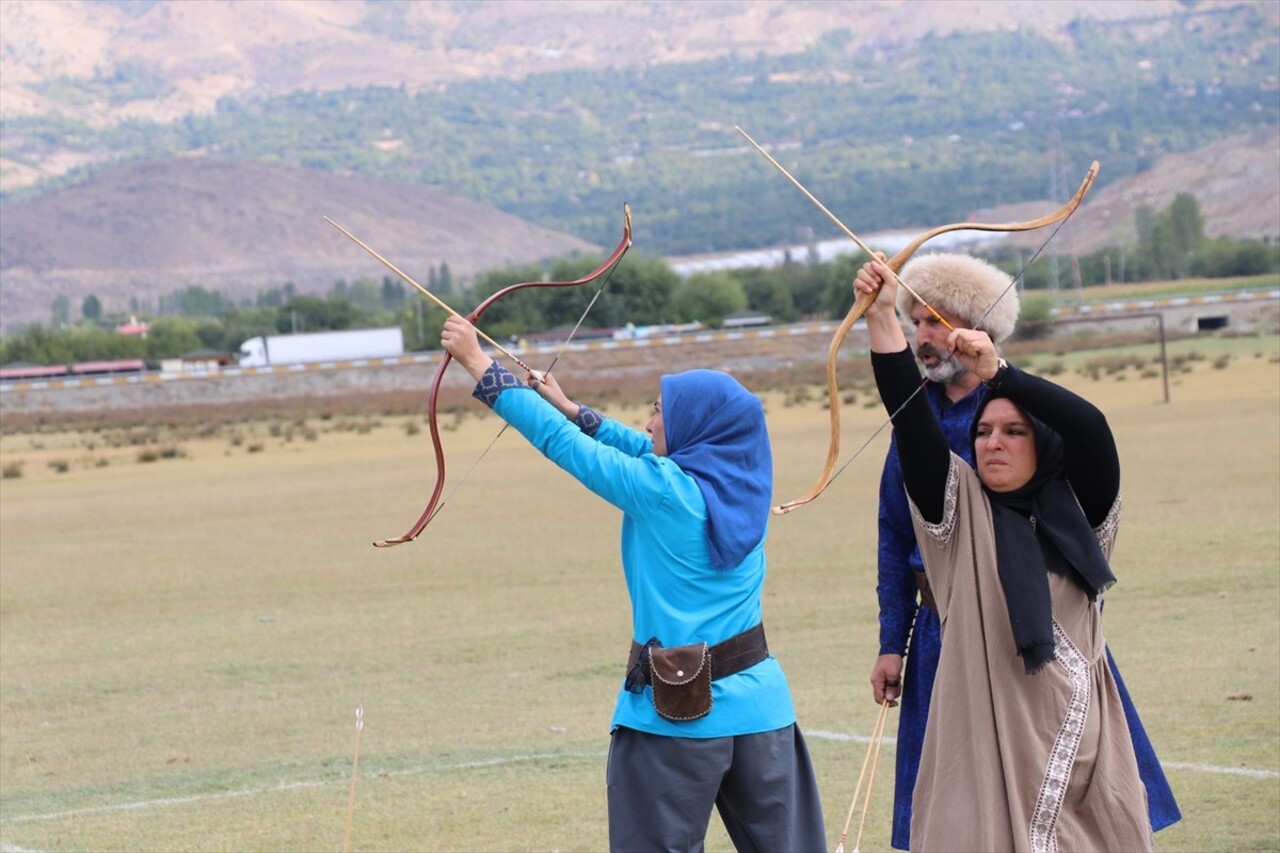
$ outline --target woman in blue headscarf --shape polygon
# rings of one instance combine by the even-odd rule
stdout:
[[[762,404],[735,379],[718,371],[696,370],[662,377],[659,397],[644,434],[570,400],[551,377],[531,376],[532,388],[483,353],[470,323],[454,316],[445,322],[441,343],[478,382],[474,395],[525,436],[535,448],[623,513],[621,536],[622,567],[632,606],[632,650],[614,711],[607,778],[611,850],[701,850],[714,804],[738,850],[824,851],[823,819],[814,774],[796,718],[786,677],[764,641],[761,599],[766,570],[764,543],[772,494],[772,459]]]

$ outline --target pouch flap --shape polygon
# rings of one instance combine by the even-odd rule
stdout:
[[[707,642],[670,648],[652,648],[650,652],[651,674],[653,679],[672,685],[682,685],[693,681],[710,662]]]

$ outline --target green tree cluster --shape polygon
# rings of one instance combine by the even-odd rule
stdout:
[[[117,334],[96,297],[85,297],[81,322],[68,323],[69,300],[61,296],[52,301],[53,329],[34,326],[0,340],[0,364],[15,362],[50,364],[113,358],[167,359],[202,349],[236,353],[243,341],[255,336],[400,325],[409,350],[436,349],[445,311],[388,276],[380,280],[337,281],[325,297],[298,293],[291,283],[265,291],[252,304],[239,306],[216,291],[190,287],[161,299],[161,305],[184,312],[151,318],[146,339]],[[801,261],[788,257],[782,265],[693,274],[683,281],[664,259],[634,251],[591,286],[527,288],[494,304],[479,324],[495,340],[572,328],[581,320],[588,329],[696,322],[716,327],[728,316],[748,309],[766,314],[776,323],[845,316],[854,301],[851,283],[866,256],[860,252],[823,263],[812,255]],[[1205,237],[1198,202],[1189,194],[1180,194],[1166,210],[1139,212],[1139,241],[1123,249],[1109,249],[1078,260],[1083,285],[1113,281],[1238,276],[1280,272],[1280,247],[1269,241]],[[454,281],[443,263],[431,276],[440,299],[463,315],[501,289],[520,282],[572,281],[583,277],[603,261],[600,257],[574,256],[549,263],[491,269],[466,286]],[[1045,290],[1052,286],[1052,256],[1023,269],[1021,256],[995,256],[991,259],[1017,277],[1024,290]],[[1024,295],[1025,319],[1048,318],[1050,300]]]
[[[1078,259],[1066,259],[1078,264],[1081,285],[1147,281],[1168,281],[1189,278],[1222,278],[1248,276],[1280,272],[1280,245],[1271,240],[1207,236],[1204,231],[1204,218],[1198,201],[1192,193],[1182,192],[1177,194],[1168,207],[1158,211],[1148,206],[1141,207],[1135,213],[1136,240],[1132,244],[1109,247]],[[1045,262],[1023,269],[1024,259],[1019,255],[997,252],[992,259],[1006,271],[1019,276],[1021,285],[1029,289],[1056,289],[1064,284],[1060,258],[1051,257]]]

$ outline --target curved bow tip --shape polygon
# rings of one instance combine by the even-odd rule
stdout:
[[[771,510],[771,514],[777,516],[785,515],[796,509],[809,503],[812,499],[810,498],[802,498],[775,506]]]
[[[373,542],[374,547],[381,548],[387,548],[413,541],[413,537],[400,536],[398,537],[381,540]]]
[[[1095,160],[1092,163],[1087,173],[1083,183],[1083,191],[1080,196],[1083,197],[1083,193],[1087,192],[1096,178],[1100,170],[1100,162]]]

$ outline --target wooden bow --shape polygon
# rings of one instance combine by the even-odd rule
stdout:
[[[815,484],[802,496],[773,508],[773,514],[781,515],[813,501],[824,491],[834,477],[840,454],[840,406],[837,377],[837,358],[839,350],[853,326],[876,298],[876,294],[859,293],[852,307],[838,328],[828,348],[826,364],[826,376],[830,418],[830,434],[827,458]],[[933,308],[898,277],[898,273],[915,252],[928,241],[945,233],[962,230],[1013,232],[1039,229],[1064,220],[1074,213],[1093,183],[1099,170],[1099,163],[1094,161],[1077,191],[1069,201],[1055,212],[1036,219],[1022,222],[997,224],[993,223],[963,222],[939,226],[924,232],[891,258],[883,262],[897,281],[945,325],[951,328]],[[870,257],[875,258],[875,254],[772,157],[743,131],[737,128],[757,149]]]
[[[428,421],[437,470],[437,479],[426,507],[411,528],[403,535],[373,542],[376,547],[385,548],[411,541],[418,537],[440,508],[446,477],[446,468],[442,442],[440,436],[437,417],[438,400],[445,373],[453,357],[446,351],[435,374],[430,390],[428,402]],[[632,243],[631,214],[628,204],[623,206],[624,227],[621,240],[604,262],[585,276],[571,281],[532,281],[513,284],[499,290],[488,297],[465,318],[474,325],[490,307],[511,293],[528,288],[553,287],[559,288],[585,285],[609,273],[620,262]],[[422,287],[371,249],[356,240],[364,248],[400,277],[421,291],[426,292]],[[533,371],[526,365],[486,336],[482,336],[527,371]],[[433,294],[429,294],[433,300],[443,305]],[[445,309],[456,314],[451,307],[444,305]]]

